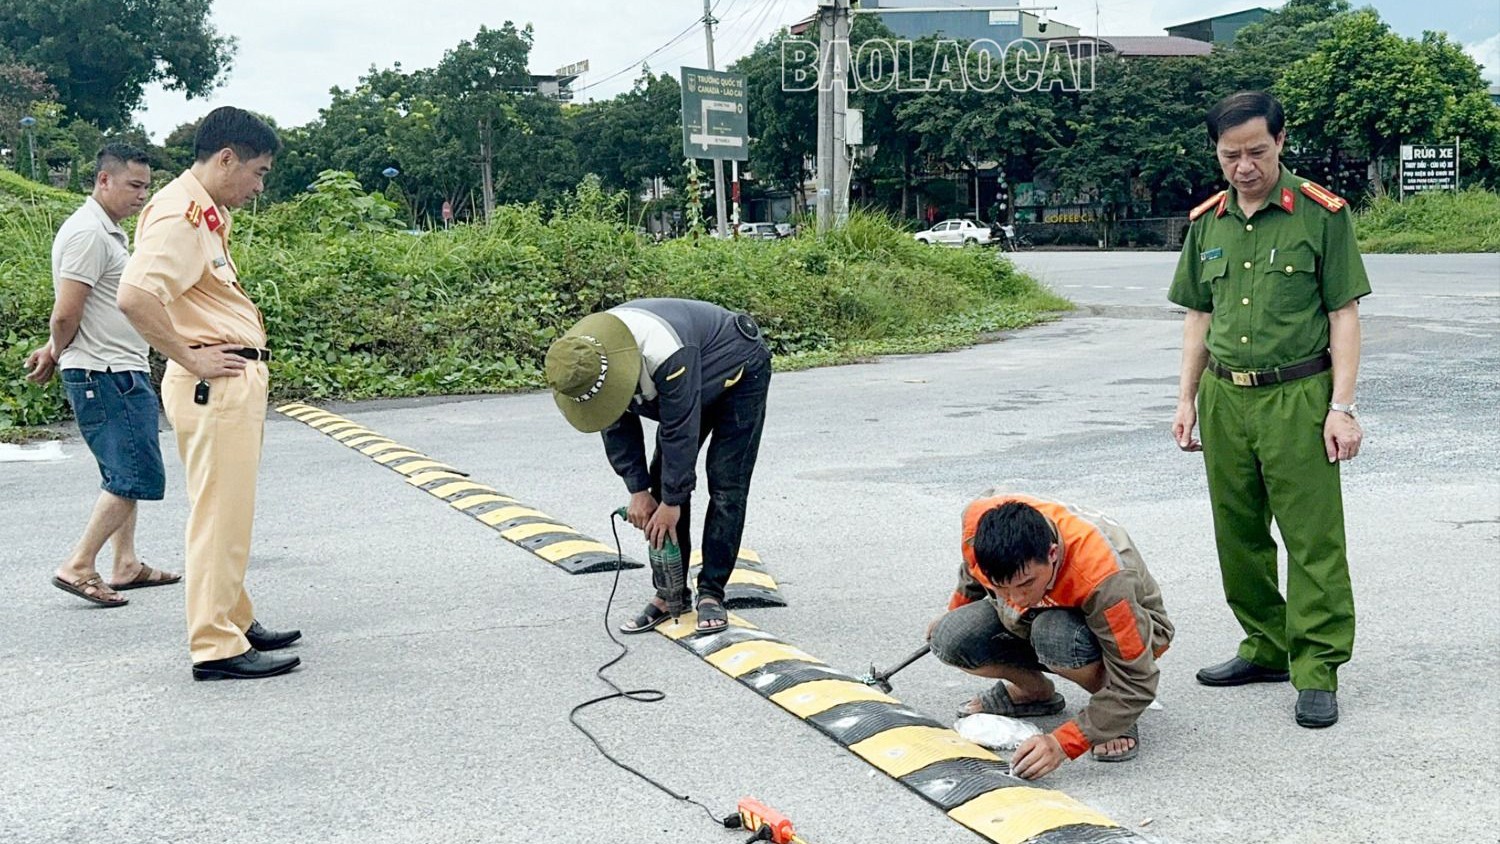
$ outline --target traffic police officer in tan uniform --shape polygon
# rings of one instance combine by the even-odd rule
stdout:
[[[1290,680],[1299,691],[1294,717],[1302,727],[1327,727],[1337,722],[1337,669],[1351,658],[1355,626],[1353,595],[1348,567],[1339,463],[1357,456],[1363,435],[1355,416],[1355,386],[1360,353],[1359,299],[1371,292],[1345,200],[1281,167],[1279,156],[1285,141],[1283,106],[1267,93],[1241,92],[1223,100],[1207,114],[1208,131],[1229,188],[1206,200],[1194,212],[1168,298],[1187,309],[1178,404],[1172,433],[1180,449],[1204,453],[1221,572],[1227,601],[1246,634],[1234,658],[1197,672],[1198,682],[1215,687]],[[1288,580],[1285,598],[1278,587],[1277,548],[1269,528],[1274,517],[1287,548]],[[1201,445],[1193,436],[1194,424],[1201,421]]]
[[[299,664],[299,658],[263,653],[288,646],[302,635],[297,631],[276,632],[259,625],[243,582],[251,545],[256,481],[267,402],[267,342],[261,314],[242,288],[229,250],[230,212],[259,194],[281,144],[271,127],[242,109],[222,107],[205,116],[196,135],[194,165],[156,194],[139,216],[136,233],[137,249],[125,269],[117,301],[121,309],[144,338],[170,361],[161,387],[165,411],[176,432],[192,509],[187,523],[186,586],[188,629],[194,679],[248,679],[283,674]]]

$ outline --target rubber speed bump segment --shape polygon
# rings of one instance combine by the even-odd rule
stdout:
[[[497,531],[502,538],[574,575],[643,566],[627,557],[622,567],[616,550],[582,534],[558,520],[484,484],[470,480],[466,473],[393,441],[353,421],[306,404],[292,403],[276,408],[281,414],[307,425],[405,477],[406,482]]]
[[[788,604],[779,591],[779,585],[767,570],[758,554],[751,549],[741,548],[725,590],[725,606],[730,609],[784,607]],[[694,549],[691,556],[688,580],[694,583],[702,564],[701,549]]]
[[[953,730],[850,676],[731,613],[727,627],[713,633],[696,632],[696,613],[690,612],[657,627],[657,631],[825,735],[944,811],[951,818],[994,844],[1146,844],[1144,839],[1099,812],[1058,791],[1036,787],[1011,775],[1008,763],[988,749],[964,739]]]

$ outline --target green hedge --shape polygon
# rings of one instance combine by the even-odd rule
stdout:
[[[1356,229],[1361,249],[1365,252],[1401,253],[1456,253],[1500,251],[1500,195],[1476,187],[1458,193],[1436,192],[1420,194],[1399,202],[1387,196],[1376,200],[1357,218]]]
[[[858,216],[833,235],[773,241],[681,239],[654,245],[620,221],[617,202],[587,180],[565,206],[549,213],[536,206],[503,206],[491,224],[415,233],[392,229],[393,208],[378,195],[364,195],[350,177],[329,174],[299,200],[235,218],[235,261],[265,317],[276,357],[270,367],[277,398],[344,399],[520,390],[541,386],[540,362],[549,343],[585,314],[640,296],[698,297],[757,316],[783,366],[882,351],[916,350],[971,342],[981,331],[1024,325],[1066,305],[988,250],[926,248],[883,218]],[[67,413],[56,384],[39,389],[20,380],[21,359],[46,337],[51,298],[48,263],[51,233],[69,208],[54,197],[39,197],[0,230],[0,318],[9,329],[0,359],[0,424],[45,424]]]

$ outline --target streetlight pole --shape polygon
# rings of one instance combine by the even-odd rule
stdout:
[[[30,168],[29,178],[33,181],[37,181],[34,136],[33,128],[37,122],[35,118],[29,115],[19,119],[20,126],[25,130],[28,137]]]

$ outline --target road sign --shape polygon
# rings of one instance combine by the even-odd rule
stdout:
[[[745,75],[682,67],[681,75],[683,139],[685,157],[701,159],[748,160],[748,116],[746,102],[746,79]]]
[[[1414,193],[1432,190],[1457,190],[1459,144],[1450,145],[1402,145],[1400,150],[1401,160],[1400,184],[1402,193]]]

